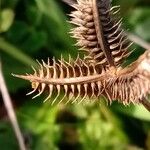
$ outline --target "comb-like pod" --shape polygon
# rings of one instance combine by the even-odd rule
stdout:
[[[66,103],[72,100],[72,103],[76,102],[80,103],[88,96],[91,100],[95,95],[98,99],[99,96],[104,95],[110,103],[114,100],[117,100],[125,105],[132,103],[142,103],[150,112],[150,103],[146,101],[147,97],[150,92],[150,50],[146,51],[140,58],[129,66],[125,68],[119,67],[123,62],[123,59],[129,55],[128,49],[130,45],[126,36],[124,32],[121,28],[121,20],[116,19],[119,11],[119,7],[117,6],[111,8],[110,4],[110,0],[77,0],[77,3],[72,5],[76,10],[72,12],[72,23],[78,26],[72,30],[73,36],[78,40],[77,44],[82,49],[87,52],[87,56],[83,58],[83,60],[78,57],[75,61],[70,57],[68,62],[62,59],[57,61],[54,58],[52,64],[49,60],[47,64],[45,62],[39,63],[40,67],[38,71],[33,68],[35,74],[31,75],[13,75],[22,79],[29,80],[32,84],[33,90],[29,94],[36,92],[39,93],[32,98],[39,96],[48,88],[48,95],[45,101],[49,99],[55,94],[55,97],[51,104],[54,104],[58,98],[60,103],[64,100],[66,96],[70,96],[69,97]],[[61,97],[60,91],[64,91],[63,97]]]
[[[121,27],[122,20],[121,19],[117,19],[118,17],[119,10],[119,6],[115,6],[111,8],[110,0],[77,0],[78,3],[72,5],[76,10],[72,12],[70,16],[72,17],[71,22],[72,23],[78,26],[71,30],[72,35],[78,40],[77,45],[81,47],[81,49],[87,52],[88,53],[88,57],[86,58],[89,58],[95,61],[104,66],[113,66],[117,67],[121,65],[124,59],[125,58],[130,54],[128,50],[131,44],[128,40],[126,35]]]
[[[114,100],[117,100],[125,105],[132,103],[142,103],[143,99],[145,99],[149,93],[150,89],[150,52],[148,51],[140,57],[137,61],[132,64],[127,68],[117,71],[115,75],[110,71],[105,71],[101,65],[92,65],[78,58],[74,62],[72,61],[67,62],[62,59],[57,62],[53,58],[53,64],[48,63],[48,64],[43,63],[39,63],[40,68],[37,72],[34,68],[34,74],[25,76],[21,75],[16,75],[14,76],[28,80],[32,83],[33,91],[28,94],[31,94],[38,91],[38,94],[32,98],[39,96],[47,89],[49,90],[49,94],[45,101],[51,98],[53,93],[57,93],[54,100],[52,102],[53,105],[58,98],[59,98],[61,90],[65,91],[64,92],[64,96],[59,100],[59,104],[64,100],[66,96],[69,96],[67,103],[73,99],[72,103],[78,101],[78,103],[82,102],[87,96],[91,98],[91,100],[94,96],[98,97],[104,95],[108,99],[110,103]]]
[[[57,99],[59,98],[61,90],[64,91],[64,97],[60,99],[59,103],[63,101],[66,97],[66,96],[70,96],[68,102],[72,99],[74,103],[75,102],[77,101],[79,97],[81,97],[80,102],[84,100],[87,96],[91,97],[91,98],[95,96],[100,96],[103,90],[103,81],[106,76],[105,75],[105,71],[100,64],[95,66],[87,63],[82,60],[78,57],[74,62],[70,57],[69,62],[67,62],[62,59],[57,61],[57,63],[54,58],[52,65],[48,60],[48,64],[46,64],[43,60],[41,65],[39,62],[40,68],[37,72],[33,67],[34,73],[33,75],[25,75],[27,76],[19,75],[14,75],[16,76],[30,81],[32,84],[33,91],[27,94],[31,94],[37,91],[38,91],[38,94],[33,97],[34,98],[40,96],[47,88],[49,94],[45,100],[45,101],[49,99],[50,99],[53,94],[53,93],[57,93],[54,100],[53,100],[52,104],[54,104]]]

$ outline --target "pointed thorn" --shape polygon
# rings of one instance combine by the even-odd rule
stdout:
[[[31,75],[26,75],[28,76],[22,75],[20,75],[12,74],[12,76],[26,80],[31,81],[32,79]],[[38,86],[35,88],[30,92],[25,95],[31,95],[32,94],[36,91]]]
[[[32,94],[38,89],[35,89],[30,92],[26,94],[27,96]]]
[[[11,75],[15,77],[20,78],[26,80],[31,80],[32,79],[31,75],[17,75],[12,73]]]

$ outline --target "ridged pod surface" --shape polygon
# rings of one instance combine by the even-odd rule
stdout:
[[[125,57],[126,58],[130,54],[128,50],[132,43],[129,42],[127,37],[124,31],[121,27],[122,21],[122,19],[118,19],[120,15],[118,15],[120,7],[118,6],[111,7],[110,0],[78,0],[78,3],[72,5],[76,10],[72,12],[70,16],[72,17],[71,21],[69,21],[77,26],[70,32],[72,33],[74,38],[78,41],[76,45],[80,46],[80,49],[87,52],[88,54],[87,58],[91,59],[103,65],[104,66],[113,66],[117,67],[121,65]]]
[[[109,83],[108,84],[107,88],[106,86],[107,96],[111,102],[113,100],[118,100],[124,104],[125,105],[127,105],[131,103],[143,103],[141,102],[145,99],[148,99],[148,95],[150,92],[150,51],[146,51],[139,59],[128,67],[118,72],[118,76],[117,74],[116,77],[109,79],[107,83]]]
[[[16,76],[31,81],[33,90],[29,93],[27,94],[31,94],[37,91],[39,91],[37,95],[32,98],[34,98],[41,95],[47,88],[49,92],[48,96],[45,100],[45,101],[49,99],[50,99],[53,94],[53,93],[57,92],[56,96],[52,103],[53,104],[57,99],[60,95],[60,90],[64,91],[64,97],[59,101],[62,102],[66,96],[69,96],[69,100],[68,102],[72,99],[74,103],[79,97],[83,97],[82,98],[79,102],[83,101],[88,95],[91,98],[95,96],[99,96],[102,94],[103,90],[103,82],[106,74],[104,69],[101,65],[97,64],[98,65],[93,65],[89,63],[84,61],[78,57],[75,61],[70,57],[68,62],[62,59],[57,61],[53,58],[53,62],[51,65],[49,59],[47,65],[43,60],[42,63],[37,62],[40,64],[40,68],[37,72],[33,67],[34,73],[35,74],[26,76],[20,75],[14,75]]]

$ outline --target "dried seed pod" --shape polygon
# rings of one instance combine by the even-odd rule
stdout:
[[[128,57],[129,53],[128,49],[131,45],[126,35],[121,27],[122,21],[122,19],[118,19],[118,15],[120,7],[118,6],[111,7],[110,0],[78,0],[78,3],[72,5],[76,10],[72,12],[70,16],[72,17],[71,22],[77,26],[70,32],[74,35],[72,36],[77,39],[77,43],[76,45],[80,46],[82,50],[86,51],[92,58],[94,60],[99,63],[100,63],[104,66],[112,66],[116,67],[120,66],[123,62],[124,58]]]
[[[132,103],[142,103],[143,98],[147,98],[150,90],[150,51],[146,51],[139,59],[128,67],[122,70],[118,70],[115,74],[110,70],[105,71],[101,65],[91,65],[79,58],[77,58],[73,63],[67,62],[62,59],[57,62],[53,59],[53,65],[48,65],[43,62],[41,65],[39,62],[40,68],[38,72],[34,69],[34,74],[25,76],[21,75],[13,75],[23,79],[28,80],[32,83],[33,91],[28,94],[31,94],[38,91],[37,95],[32,98],[34,98],[41,95],[47,87],[49,90],[49,94],[45,101],[51,98],[54,91],[57,92],[56,96],[52,103],[53,105],[57,99],[60,95],[60,90],[64,90],[64,95],[62,99],[61,98],[59,103],[63,101],[66,96],[72,95],[69,101],[73,100],[72,103],[76,102],[80,96],[82,97],[78,103],[82,102],[87,96],[91,98],[95,96],[98,97],[103,95],[107,97],[110,103],[114,100],[117,100],[125,105]]]
[[[116,76],[112,78],[109,79],[107,86],[105,89],[106,93],[105,93],[110,100],[110,101],[115,100],[117,100],[121,102],[125,105],[127,105],[131,103],[142,103],[143,99],[147,99],[147,97],[150,92],[150,51],[146,51],[137,61],[133,63],[129,66],[128,67],[118,71],[117,73],[116,71]]]
[[[78,56],[74,61],[70,56],[68,62],[63,59],[56,61],[54,58],[52,64],[50,64],[49,59],[47,64],[43,61],[39,64],[40,68],[38,71],[33,68],[35,74],[31,75],[13,75],[26,80],[29,80],[32,84],[33,91],[27,94],[35,93],[37,90],[38,94],[33,97],[34,98],[41,95],[48,88],[49,93],[45,101],[51,98],[51,97],[55,92],[55,97],[51,104],[54,104],[58,98],[60,104],[65,98],[67,96],[69,97],[67,103],[72,100],[72,104],[76,102],[81,103],[87,96],[90,98],[94,97],[98,97],[102,95],[106,97],[110,103],[114,100],[117,100],[125,105],[132,103],[142,103],[150,112],[150,103],[146,101],[147,97],[150,92],[150,50],[148,50],[136,61],[129,66],[123,68],[120,66],[123,62],[124,58],[128,57],[129,54],[128,49],[131,45],[128,40],[124,32],[121,28],[121,20],[117,21],[116,16],[119,11],[119,6],[111,7],[110,0],[77,0],[77,2],[71,6],[77,9],[70,14],[72,18],[71,23],[75,24],[79,27],[72,29],[73,37],[77,38],[77,45],[87,52],[87,55],[82,59]],[[64,91],[64,96],[60,98],[60,94],[61,90]]]
[[[49,92],[49,94],[45,100],[45,101],[49,99],[50,99],[54,92],[54,91],[57,92],[56,96],[52,103],[53,105],[57,99],[60,95],[60,90],[64,90],[64,96],[60,101],[61,103],[66,96],[71,94],[74,102],[81,96],[82,97],[81,101],[82,101],[88,96],[90,97],[99,96],[102,90],[102,84],[105,73],[101,65],[95,65],[95,66],[83,61],[79,57],[73,62],[67,62],[62,59],[57,62],[55,61],[57,60],[53,59],[53,64],[51,65],[47,65],[43,60],[41,65],[39,62],[40,68],[37,72],[33,67],[34,73],[35,74],[26,76],[20,75],[14,75],[14,76],[25,79],[25,80],[29,80],[32,84],[33,91],[32,91],[28,94],[32,94],[37,91],[39,93],[32,98],[35,98],[39,96],[48,88]]]

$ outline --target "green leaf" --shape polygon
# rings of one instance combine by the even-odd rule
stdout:
[[[23,53],[22,52],[22,51],[14,46],[8,42],[1,38],[0,39],[0,50],[2,50],[6,53],[10,55],[24,64],[27,65],[32,66],[30,65],[37,66],[37,63],[30,58],[30,57]]]
[[[17,140],[10,124],[7,122],[1,120],[0,123],[0,149],[5,150],[9,150],[11,146],[11,150],[17,150],[18,148]]]
[[[150,42],[150,19],[146,19],[148,20],[145,20],[141,23],[140,23],[136,26],[135,31],[140,37],[146,40],[149,40]]]
[[[150,113],[145,109],[147,108],[143,108],[145,107],[141,105],[135,106],[131,105],[126,107],[121,105],[117,106],[119,105],[113,105],[113,108],[116,108],[114,109],[122,113],[135,118],[145,121],[150,121]]]
[[[0,13],[0,33],[5,32],[9,29],[12,24],[14,20],[14,13],[12,9],[3,9],[5,10],[1,10]]]
[[[56,143],[60,135],[59,133],[59,129],[55,122],[56,116],[59,109],[60,108],[56,106],[56,107],[49,106],[49,104],[48,103],[43,104],[40,102],[39,104],[38,102],[36,103],[33,101],[28,102],[28,103],[21,108],[18,113],[19,118],[19,122],[21,123],[23,127],[29,131],[32,131],[32,134],[37,136],[36,137],[32,144],[33,150],[39,150],[44,149],[42,150],[49,149],[53,149],[53,150],[57,149]],[[40,99],[37,100],[40,101]],[[33,107],[30,107],[31,106]]]

